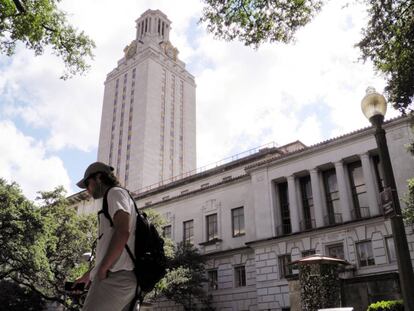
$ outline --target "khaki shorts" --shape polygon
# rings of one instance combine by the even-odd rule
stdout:
[[[128,311],[131,302],[135,296],[137,284],[135,275],[133,271],[122,270],[115,272],[108,272],[108,277],[101,281],[96,276],[90,287],[82,310],[85,311]],[[137,308],[133,310],[140,310]]]

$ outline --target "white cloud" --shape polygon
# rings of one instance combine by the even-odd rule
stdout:
[[[383,80],[374,74],[371,65],[358,62],[359,50],[353,47],[360,37],[361,28],[366,21],[364,8],[357,4],[344,8],[339,1],[330,1],[312,23],[298,32],[296,43],[290,45],[266,44],[256,51],[237,42],[227,42],[216,40],[206,33],[204,25],[196,25],[203,5],[201,1],[173,1],[167,0],[123,1],[114,5],[113,0],[70,0],[61,3],[71,22],[91,36],[97,45],[91,71],[87,76],[64,81],[58,79],[63,69],[60,60],[48,53],[37,58],[29,51],[22,49],[8,62],[0,59],[0,95],[3,101],[1,110],[6,118],[19,114],[30,127],[48,130],[48,135],[42,147],[47,149],[48,153],[69,148],[87,151],[97,147],[105,75],[111,71],[122,56],[124,47],[135,37],[135,21],[146,9],[161,9],[172,22],[171,41],[180,51],[179,57],[191,67],[196,75],[197,91],[197,149],[199,165],[210,163],[235,153],[273,141],[283,144],[299,139],[307,145],[369,124],[360,113],[359,104],[368,85],[373,85],[381,92],[384,86]],[[397,114],[391,110],[390,116]],[[78,169],[81,176],[83,168]]]
[[[67,189],[69,189],[70,181],[67,173],[61,160],[54,156],[48,156],[45,152],[45,148],[41,142],[37,142],[31,137],[23,135],[15,126],[11,121],[0,121],[0,155],[0,176],[9,181],[15,181],[21,186],[25,195],[31,199],[35,199],[37,191],[48,191],[59,185],[63,185]]]
[[[280,144],[298,139],[308,144],[368,125],[360,110],[360,102],[367,86],[374,85],[380,93],[384,86],[384,81],[375,75],[370,63],[364,64],[358,62],[359,50],[353,46],[359,41],[361,29],[366,21],[364,7],[355,4],[344,9],[341,3],[330,1],[313,22],[298,32],[296,42],[290,45],[266,44],[255,51],[240,44],[217,41],[206,35],[202,37],[197,53],[199,58],[207,60],[214,65],[204,70],[197,76],[198,134],[198,146],[199,164],[211,162],[211,158],[228,155],[230,151],[239,148],[257,146],[273,140]]]

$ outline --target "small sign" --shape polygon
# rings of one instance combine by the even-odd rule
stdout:
[[[386,187],[380,194],[381,204],[381,206],[385,216],[393,212],[394,208],[393,209],[392,198],[392,190],[390,187]]]

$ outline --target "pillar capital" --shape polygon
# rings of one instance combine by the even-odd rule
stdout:
[[[295,175],[291,174],[293,175],[289,175],[286,177],[288,181],[293,181],[295,179]]]
[[[313,168],[309,170],[310,174],[316,174],[320,171],[319,170],[316,166],[315,168]]]
[[[344,165],[344,160],[342,159],[339,160],[334,162],[335,167],[343,167]]]

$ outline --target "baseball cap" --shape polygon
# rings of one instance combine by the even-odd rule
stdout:
[[[88,178],[97,173],[106,173],[108,174],[115,170],[114,169],[113,167],[101,162],[95,162],[91,164],[90,164],[85,171],[83,179],[80,180],[77,184],[78,187],[85,189],[87,188],[85,182]]]

